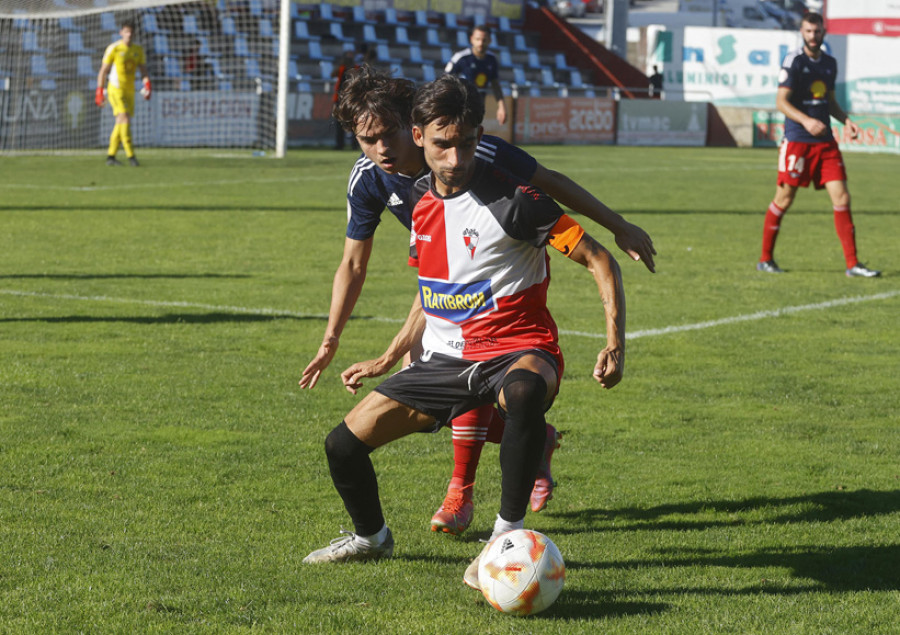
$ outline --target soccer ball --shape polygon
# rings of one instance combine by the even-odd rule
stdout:
[[[479,563],[479,584],[486,599],[493,607],[503,612],[518,615],[528,615],[540,612],[552,605],[561,592],[565,578],[565,564],[558,548],[548,537],[536,531],[520,529],[501,534],[489,544]]]

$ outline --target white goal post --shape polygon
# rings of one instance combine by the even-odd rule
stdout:
[[[136,150],[147,147],[223,147],[271,150],[283,157],[285,148],[291,15],[291,0],[0,0],[0,154],[23,150],[58,151],[106,148],[114,122],[110,107],[98,108],[94,102],[96,80],[105,48],[116,39],[123,21],[135,23],[134,42],[144,47],[153,89],[151,100],[145,102],[137,92],[132,135]]]

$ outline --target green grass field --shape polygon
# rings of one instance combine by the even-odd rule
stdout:
[[[333,365],[314,391],[301,391],[296,382],[320,342],[343,241],[345,180],[356,155],[323,150],[295,151],[285,161],[210,153],[141,152],[142,168],[105,168],[102,156],[0,157],[0,632],[5,633],[624,633],[896,633],[900,619],[900,464],[897,385],[900,282],[897,159],[891,156],[846,154],[861,259],[886,273],[880,280],[847,279],[825,192],[803,191],[784,221],[776,256],[785,276],[756,273],[763,214],[774,191],[775,151],[593,147],[534,147],[544,165],[567,173],[652,235],[659,252],[655,276],[617,250],[626,284],[629,340],[625,381],[605,392],[589,379],[604,328],[599,300],[588,273],[554,254],[550,303],[562,333],[568,371],[549,419],[566,435],[553,463],[558,493],[545,512],[527,516],[525,525],[551,535],[567,560],[568,576],[562,596],[548,612],[526,620],[503,616],[460,582],[491,526],[499,498],[497,447],[486,447],[480,466],[474,527],[460,538],[431,533],[427,524],[443,496],[452,465],[449,432],[409,437],[374,453],[386,515],[397,542],[394,560],[376,564],[309,567],[300,560],[351,525],[331,484],[322,448],[325,435],[358,401],[339,385],[341,369],[381,353],[405,316],[414,292],[414,273],[405,263],[407,233],[389,216],[379,230],[367,284]],[[612,247],[607,233],[588,229]]]

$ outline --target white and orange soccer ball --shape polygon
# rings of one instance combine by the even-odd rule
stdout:
[[[479,563],[479,583],[484,596],[491,605],[502,612],[518,615],[528,615],[541,612],[553,604],[562,590],[565,579],[565,565],[559,549],[547,536],[536,531],[520,529],[508,532],[497,537],[489,544]]]

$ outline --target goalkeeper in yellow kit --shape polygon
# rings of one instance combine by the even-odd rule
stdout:
[[[151,83],[147,73],[145,52],[142,47],[131,43],[134,31],[134,23],[126,22],[121,25],[120,32],[121,39],[109,45],[104,53],[100,70],[97,79],[95,102],[100,108],[105,104],[104,87],[108,75],[109,81],[107,96],[115,116],[115,124],[110,138],[107,165],[113,166],[122,165],[115,157],[121,142],[131,166],[139,166],[133,149],[130,122],[134,112],[135,98],[135,72],[139,69],[142,79],[142,88],[140,92],[145,99],[149,99],[151,94]]]

